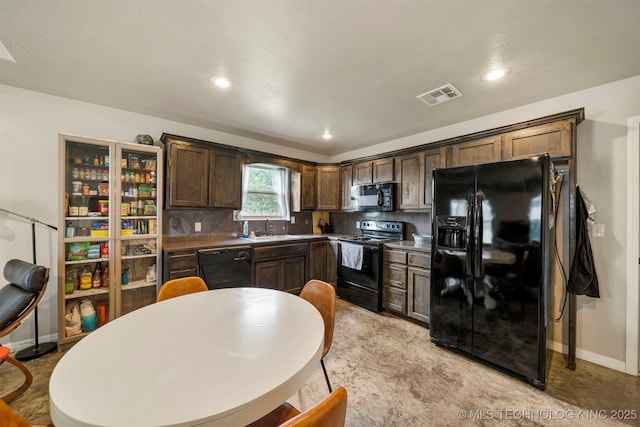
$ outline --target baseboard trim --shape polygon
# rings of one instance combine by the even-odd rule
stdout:
[[[18,352],[24,349],[35,345],[35,340],[32,338],[20,341],[10,342],[2,345],[9,348],[10,348],[12,353]],[[53,342],[57,342],[58,334],[48,334],[50,335],[40,336],[38,339],[39,343]]]
[[[577,348],[576,351],[576,357],[583,360],[602,366],[626,373],[626,365],[624,361],[619,360]],[[568,350],[567,346],[561,343],[548,341],[546,347],[563,354],[567,354]]]

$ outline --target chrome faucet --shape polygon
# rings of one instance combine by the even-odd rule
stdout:
[[[265,234],[268,235],[273,235],[273,224],[272,222],[268,217],[265,222]]]

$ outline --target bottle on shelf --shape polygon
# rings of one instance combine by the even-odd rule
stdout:
[[[95,288],[100,288],[102,285],[102,271],[101,264],[102,263],[98,262],[94,271],[92,281],[92,287]]]
[[[70,269],[68,269],[66,273],[65,282],[65,294],[71,294],[74,292],[76,285],[76,275],[74,270]]]
[[[108,287],[109,285],[109,268],[107,264],[104,269],[102,273],[101,282],[101,286],[104,287]]]

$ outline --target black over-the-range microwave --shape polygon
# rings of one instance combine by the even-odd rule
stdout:
[[[389,212],[394,211],[395,207],[394,203],[396,183],[388,183],[373,184],[359,185],[355,185],[351,187],[351,200],[354,211],[370,211]]]

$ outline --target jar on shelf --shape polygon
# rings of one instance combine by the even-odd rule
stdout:
[[[68,269],[65,276],[65,294],[71,294],[74,292],[76,285],[76,279],[77,273],[76,271],[72,269]]]
[[[86,290],[91,289],[92,285],[92,279],[93,275],[91,269],[89,265],[85,265],[81,274],[80,275],[80,290]]]
[[[79,216],[79,197],[74,195],[72,195],[69,199],[69,210],[68,212],[69,216]]]

